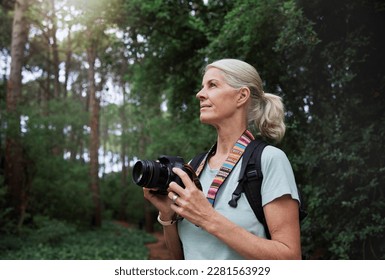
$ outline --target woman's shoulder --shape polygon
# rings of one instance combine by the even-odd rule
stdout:
[[[266,146],[262,153],[261,158],[261,162],[262,172],[265,173],[269,171],[273,172],[279,170],[283,171],[284,170],[288,171],[292,169],[292,167],[290,162],[285,152],[279,148],[276,147],[271,145],[267,145],[269,146]]]
[[[285,194],[291,194],[292,197],[298,200],[298,194],[296,188],[296,184],[294,175],[292,167],[286,154],[283,150],[273,146],[266,146],[262,154],[261,163],[262,174],[263,174],[262,188],[263,206],[276,198],[281,196]]]
[[[262,160],[265,161],[287,160],[287,156],[285,152],[279,148],[276,147],[271,145],[269,145],[265,147],[262,153]]]

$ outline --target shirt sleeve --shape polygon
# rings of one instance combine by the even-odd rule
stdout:
[[[273,146],[268,145],[263,151],[261,161],[261,165],[263,176],[261,191],[262,197],[262,207],[275,199],[288,194],[294,199],[300,202],[297,188],[294,174],[290,163],[285,153],[281,150]]]

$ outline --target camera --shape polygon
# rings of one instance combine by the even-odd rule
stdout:
[[[172,168],[176,167],[181,169],[187,173],[190,178],[200,190],[202,189],[198,178],[195,172],[190,165],[186,164],[182,158],[178,156],[171,156],[161,155],[157,161],[143,160],[137,161],[134,166],[132,174],[134,183],[139,186],[154,189],[152,188],[156,188],[159,190],[155,193],[163,194],[167,194],[167,189],[170,183],[170,182],[174,181],[182,187],[185,188],[185,187],[181,179],[173,172],[172,173]]]

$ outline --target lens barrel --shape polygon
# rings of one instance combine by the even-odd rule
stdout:
[[[181,185],[181,179],[172,172],[172,168],[175,167],[183,168],[184,161],[182,157],[166,156],[160,156],[157,161],[142,160],[136,162],[133,168],[133,181],[138,185],[142,187],[151,188],[157,188],[161,190],[166,191],[170,182],[175,181]]]
[[[154,167],[152,162],[147,160],[142,160],[144,161],[139,161],[134,165],[132,175],[133,173],[133,181],[138,185],[143,187],[147,185],[150,182],[153,175],[153,171]]]

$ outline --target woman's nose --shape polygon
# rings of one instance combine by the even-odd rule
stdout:
[[[196,94],[196,98],[200,100],[205,98],[204,95],[204,89],[203,88]]]

